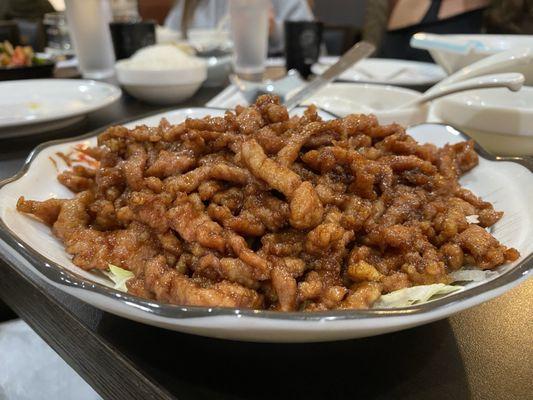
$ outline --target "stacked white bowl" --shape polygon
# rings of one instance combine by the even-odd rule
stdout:
[[[469,134],[487,150],[497,155],[516,156],[533,156],[533,62],[511,65],[511,61],[506,69],[492,72],[521,72],[525,78],[525,86],[518,92],[512,92],[506,89],[476,90],[452,95],[435,102],[434,113],[437,118]],[[450,74],[492,55],[513,49],[533,52],[533,35],[434,35],[416,34],[411,41],[411,46],[427,49],[436,62]],[[459,48],[464,45],[464,51],[451,51],[455,47]]]

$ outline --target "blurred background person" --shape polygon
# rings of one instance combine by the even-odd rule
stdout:
[[[441,34],[450,34],[457,33],[470,34],[481,33],[483,25],[484,12],[490,4],[490,0],[373,0],[367,2],[365,25],[363,29],[363,38],[379,46],[378,57],[395,58],[425,61],[433,61],[427,51],[410,48],[409,42],[412,35],[418,32],[427,32]]]
[[[7,40],[11,42],[15,45],[31,45],[35,51],[43,51],[45,44],[45,35],[43,23],[42,23],[44,15],[56,11],[48,0],[0,0],[0,41]]]
[[[533,0],[492,0],[490,6],[486,11],[485,20],[487,33],[510,34],[533,34]]]
[[[0,20],[17,19],[43,19],[44,14],[55,11],[55,10],[48,0],[0,0]]]
[[[165,26],[171,29],[181,31],[183,37],[187,37],[187,31],[191,28],[214,28],[228,23],[228,0],[178,0],[175,4],[165,20]],[[306,21],[313,20],[313,14],[306,0],[271,0],[271,11],[269,21],[269,54],[278,54],[282,52],[284,44],[283,27],[284,20],[289,20]]]

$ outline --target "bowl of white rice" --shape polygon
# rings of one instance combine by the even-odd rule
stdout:
[[[159,44],[140,49],[130,58],[118,61],[115,65],[118,81],[129,94],[139,99],[150,103],[167,105],[179,103],[193,96],[205,80],[207,76],[207,66],[205,61],[189,54],[174,44]]]

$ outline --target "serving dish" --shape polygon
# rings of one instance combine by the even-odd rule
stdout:
[[[24,79],[47,78],[52,77],[54,69],[55,62],[50,55],[42,53],[35,53],[34,49],[30,46],[13,45],[9,40],[4,40],[0,42],[0,81],[11,80]]]
[[[489,151],[499,155],[533,156],[533,87],[524,86],[519,92],[512,92],[502,89],[475,90],[452,95],[435,102],[434,111],[436,117],[465,131]]]
[[[362,82],[406,86],[425,86],[434,84],[446,77],[447,75],[441,67],[435,64],[422,62],[393,59],[386,59],[370,58],[361,61],[341,74],[337,80],[353,82]],[[314,64],[311,69],[314,74],[322,74],[327,68],[338,60],[338,57],[321,57],[318,63]]]
[[[123,92],[115,86],[106,83],[89,80],[59,79],[37,79],[0,82],[0,92],[10,94],[0,98],[0,138],[14,137],[40,133],[53,129],[58,129],[79,122],[89,113],[107,106],[118,100]]]
[[[34,272],[58,288],[94,306],[117,315],[152,325],[183,332],[228,339],[275,342],[302,342],[335,340],[362,337],[400,330],[440,319],[490,299],[503,293],[518,284],[528,276],[533,265],[533,212],[528,205],[533,193],[533,165],[529,159],[519,160],[522,164],[495,159],[479,148],[482,157],[479,166],[464,176],[461,183],[506,213],[494,227],[493,235],[501,241],[518,249],[523,256],[517,261],[499,268],[496,275],[486,282],[467,285],[466,289],[431,302],[404,308],[306,313],[286,313],[252,310],[173,306],[142,299],[112,289],[112,284],[105,277],[81,270],[72,264],[62,245],[52,235],[47,227],[15,210],[16,199],[21,195],[36,199],[71,196],[68,190],[56,181],[57,169],[48,157],[71,150],[74,146],[94,143],[98,131],[82,137],[52,142],[39,146],[30,156],[21,172],[0,184],[0,246],[5,257],[17,263],[24,270]],[[467,138],[460,132],[446,125],[426,124],[411,128],[408,132],[418,140],[442,145],[447,142],[454,143]],[[224,110],[203,108],[188,108],[158,114],[127,123],[126,128],[141,124],[156,125],[163,116],[171,123],[177,123],[188,117],[196,118],[208,115],[223,115]],[[57,162],[59,170],[67,167]]]

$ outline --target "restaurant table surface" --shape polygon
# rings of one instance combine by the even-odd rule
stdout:
[[[237,342],[212,339],[169,331],[127,320],[99,310],[63,293],[11,261],[0,262],[0,297],[22,318],[105,399],[347,399],[533,399],[533,279],[529,280],[500,297],[441,321],[399,332],[368,338],[326,343],[298,344],[269,344]],[[103,110],[91,114],[83,124],[59,132],[27,138],[0,140],[0,178],[10,177],[18,170],[33,147],[46,140],[78,135],[124,119],[128,119],[161,109],[141,103],[124,95],[121,100]],[[197,95],[179,107],[200,106],[216,94],[218,89],[202,89]]]

